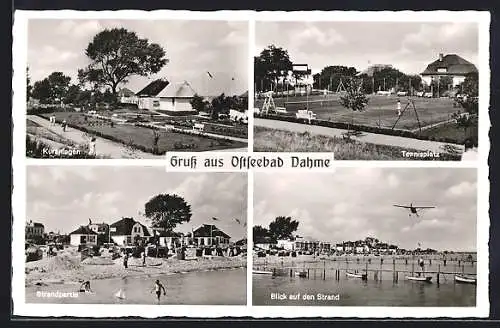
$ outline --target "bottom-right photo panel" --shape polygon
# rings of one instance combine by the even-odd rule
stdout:
[[[427,307],[476,307],[477,256],[476,252],[477,208],[477,170],[473,168],[337,168],[333,173],[254,173],[253,265],[253,305],[300,306],[386,306]]]

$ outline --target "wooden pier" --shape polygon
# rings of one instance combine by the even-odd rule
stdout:
[[[455,281],[455,275],[464,275],[474,277],[478,276],[476,272],[466,272],[466,268],[474,267],[475,261],[471,264],[464,261],[454,261],[454,264],[448,262],[448,266],[445,265],[442,260],[434,260],[434,264],[435,268],[431,270],[424,270],[427,265],[432,265],[432,260],[428,260],[422,269],[413,261],[403,260],[402,262],[395,259],[386,259],[385,264],[382,258],[379,263],[373,263],[376,261],[364,261],[364,264],[359,261],[337,261],[327,260],[294,263],[293,262],[286,264],[284,262],[268,264],[265,260],[263,264],[254,264],[254,270],[272,271],[273,276],[295,276],[302,272],[300,276],[307,279],[320,279],[324,280],[331,279],[338,281],[348,273],[363,276],[363,280],[382,281],[384,277],[390,276],[393,283],[397,283],[401,278],[404,280],[406,276],[436,277],[433,281],[439,286],[442,279]]]

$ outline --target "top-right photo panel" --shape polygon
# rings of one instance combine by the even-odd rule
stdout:
[[[254,152],[333,152],[335,160],[413,160],[474,161],[478,158],[479,105],[479,24],[466,22],[280,22],[256,21],[254,65]]]

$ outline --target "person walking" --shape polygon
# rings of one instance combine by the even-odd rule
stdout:
[[[128,254],[126,251],[124,257],[123,262],[124,268],[127,269],[128,267]]]
[[[146,265],[146,251],[145,249],[143,253],[142,251],[142,264],[144,268]]]
[[[401,114],[401,103],[399,99],[397,101],[397,110],[398,116],[401,116],[402,112]]]
[[[66,132],[67,124],[66,120],[63,120],[62,124],[63,132]]]
[[[96,154],[96,138],[92,136],[89,142],[89,155],[91,156],[95,156]]]

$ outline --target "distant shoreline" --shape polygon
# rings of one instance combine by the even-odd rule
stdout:
[[[122,259],[117,259],[111,264],[89,264],[77,263],[73,268],[57,268],[45,263],[36,264],[41,261],[28,262],[26,266],[25,287],[44,286],[48,286],[60,284],[77,284],[83,281],[87,281],[145,276],[154,276],[166,274],[176,274],[193,272],[214,271],[246,267],[247,262],[245,257],[215,257],[210,259],[200,258],[193,260],[161,259],[151,258],[147,258],[147,265],[143,268],[141,259],[130,259],[128,269],[124,268]]]

